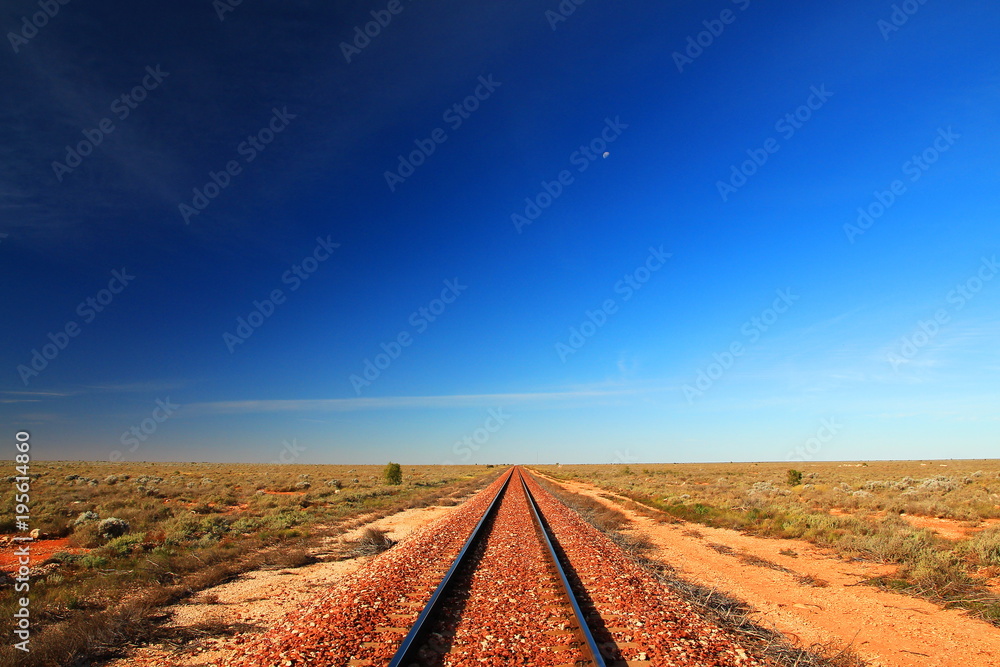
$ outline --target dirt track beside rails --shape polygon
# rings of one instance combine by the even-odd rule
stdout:
[[[736,531],[686,523],[664,524],[628,509],[627,499],[583,482],[550,480],[573,492],[582,494],[625,513],[634,526],[634,534],[646,536],[656,547],[649,557],[672,565],[684,579],[725,592],[759,609],[758,623],[775,628],[806,646],[831,642],[850,643],[856,652],[874,667],[1000,667],[1000,630],[961,611],[943,608],[930,602],[860,584],[864,580],[894,571],[892,566],[844,560],[805,541],[753,537]],[[789,571],[747,565],[739,556],[745,553],[774,563]],[[825,585],[817,586],[799,583],[798,577],[807,577]]]
[[[804,541],[757,538],[733,531],[690,524],[663,524],[626,508],[606,491],[580,482],[561,482],[566,489],[589,496],[628,515],[634,534],[648,537],[656,548],[649,556],[673,565],[685,579],[720,590],[746,601],[759,610],[758,623],[774,627],[805,645],[835,641],[848,643],[874,667],[958,667],[1000,665],[1000,631],[961,612],[942,608],[925,601],[860,585],[863,580],[892,570],[885,566],[843,560]],[[323,562],[295,569],[252,572],[232,582],[201,592],[190,601],[167,609],[173,617],[168,624],[183,631],[204,627],[205,633],[175,649],[155,646],[130,650],[128,658],[107,663],[107,667],[139,666],[214,667],[224,665],[239,646],[315,606],[318,599],[341,587],[374,559],[367,557],[343,561]],[[374,522],[404,544],[467,505],[414,509]],[[739,555],[750,555],[778,564],[787,571],[747,565]],[[238,624],[247,633],[237,639],[215,629]],[[802,585],[796,577],[809,577],[826,586]]]
[[[502,485],[502,478],[452,513],[370,562],[332,591],[267,633],[249,639],[229,667],[297,666],[310,664],[371,665],[387,664]],[[530,482],[544,517],[574,572],[579,589],[583,589],[598,614],[611,664],[633,667],[749,667],[762,664],[725,631],[699,616],[695,609],[637,565],[620,548],[547,493]],[[516,469],[485,541],[482,559],[476,564],[479,583],[465,589],[459,617],[435,636],[440,653],[427,663],[441,666],[574,664],[577,660],[559,635],[566,629],[551,625],[559,619],[546,612],[557,606],[540,595],[544,581],[525,559],[538,558],[528,543],[536,539]]]

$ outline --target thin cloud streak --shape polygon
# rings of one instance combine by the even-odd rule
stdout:
[[[224,414],[303,411],[351,412],[364,410],[430,408],[454,408],[566,401],[577,401],[635,395],[646,391],[635,389],[631,390],[605,390],[523,393],[423,396],[406,396],[359,398],[256,400],[195,403],[188,406],[188,412]]]

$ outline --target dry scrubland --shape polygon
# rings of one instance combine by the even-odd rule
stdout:
[[[658,464],[533,466],[553,478],[583,480],[625,496],[665,520],[684,520],[716,527],[733,528],[760,536],[804,539],[835,550],[842,556],[898,565],[896,573],[867,583],[925,597],[946,605],[962,607],[1000,627],[1000,595],[987,582],[1000,574],[1000,522],[990,521],[1000,518],[1000,461],[996,460],[961,461],[685,464]],[[948,519],[956,539],[948,539],[925,527],[925,517]]]
[[[503,469],[480,466],[403,466],[402,485],[386,484],[382,466],[332,466],[33,462],[32,525],[47,535],[35,548],[48,547],[52,554],[32,562],[33,650],[27,665],[70,664],[71,656],[107,654],[124,645],[156,636],[156,608],[255,568],[296,566],[310,562],[309,550],[326,537],[410,507],[451,504],[485,484]],[[583,480],[632,499],[627,504],[663,521],[684,520],[766,536],[804,539],[832,549],[844,556],[897,565],[896,574],[867,582],[962,608],[1000,626],[1000,586],[989,587],[986,580],[1000,576],[1000,460],[843,463],[679,464],[533,466],[554,478]],[[13,612],[13,587],[4,580],[0,585],[0,616]],[[0,519],[0,542],[14,531],[9,518]],[[0,647],[0,665],[14,663],[9,645]],[[12,507],[12,485],[4,484],[0,502]],[[951,540],[924,526],[946,524]],[[0,564],[9,564],[11,549],[0,545]]]
[[[48,537],[35,544],[36,553],[54,552],[32,563],[31,611],[33,619],[31,664],[68,664],[70,656],[86,652],[94,653],[137,640],[153,630],[149,618],[157,607],[256,567],[270,566],[289,567],[311,562],[306,549],[324,535],[335,535],[366,521],[411,507],[452,504],[498,472],[482,466],[404,466],[401,485],[386,484],[382,466],[186,464],[55,462],[32,462],[31,525]],[[13,586],[0,574],[0,616],[10,618],[13,611]],[[14,532],[13,520],[0,518],[0,541]],[[0,504],[13,507],[12,484],[4,484]],[[0,649],[0,665],[13,661],[9,645]],[[8,569],[11,547],[0,546]]]

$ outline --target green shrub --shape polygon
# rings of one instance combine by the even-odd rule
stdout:
[[[254,533],[259,530],[263,523],[262,519],[255,517],[241,517],[234,522],[231,526],[231,532],[242,534],[247,533]]]
[[[92,548],[99,546],[105,541],[99,536],[96,523],[85,523],[74,528],[70,536],[70,545],[75,547]]]
[[[110,517],[100,521],[97,527],[97,532],[101,537],[108,538],[114,538],[123,535],[129,531],[130,527],[128,522],[122,519],[114,517]]]
[[[82,567],[89,569],[97,569],[105,566],[108,562],[107,558],[92,554],[86,554],[80,558],[79,563]]]
[[[145,538],[145,533],[135,533],[118,537],[111,540],[106,544],[104,548],[109,553],[121,557],[130,555],[136,551],[141,546]]]
[[[217,539],[229,532],[231,521],[225,517],[216,515],[206,517],[200,520],[198,524],[198,530],[205,536]]]
[[[974,556],[981,566],[1000,566],[1000,529],[994,528],[977,533],[972,537],[960,544],[959,548],[960,552]]]
[[[800,485],[802,482],[802,478],[803,474],[800,470],[790,469],[787,472],[787,480],[789,485],[794,487]]]
[[[386,483],[390,485],[400,485],[402,482],[402,472],[400,464],[392,462],[389,462],[383,470],[383,477]]]

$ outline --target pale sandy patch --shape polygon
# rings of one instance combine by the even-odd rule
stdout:
[[[279,624],[286,616],[302,606],[308,604],[346,576],[354,572],[372,557],[363,557],[345,560],[320,562],[294,569],[260,570],[249,572],[230,582],[204,590],[179,604],[164,608],[163,612],[170,616],[166,628],[190,629],[209,624],[239,629],[243,633],[264,631]],[[129,650],[125,657],[102,663],[107,667],[218,667],[235,652],[234,637],[212,633],[176,649],[162,646],[144,646]],[[367,524],[336,538],[330,538],[312,553],[319,557],[341,551],[344,542],[355,540],[368,525],[385,530],[391,539],[401,541],[418,529],[447,514],[453,507],[430,506],[421,508],[412,508]]]

